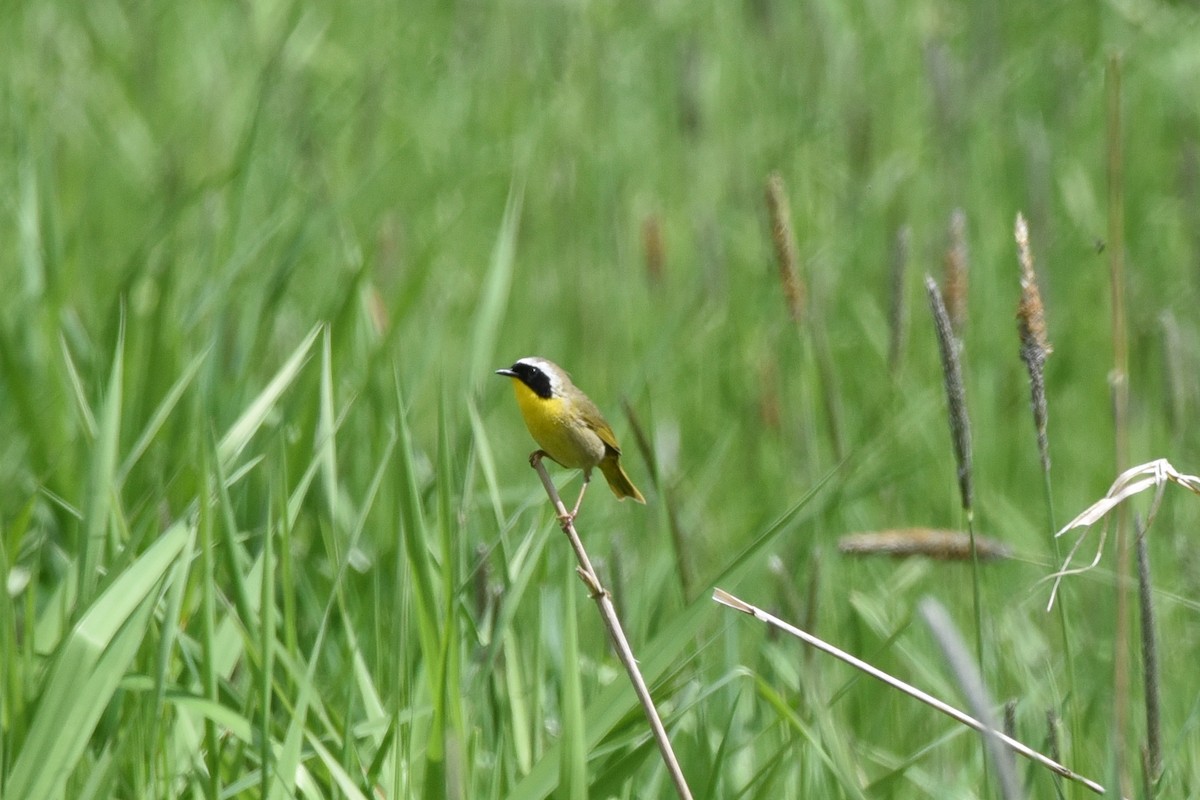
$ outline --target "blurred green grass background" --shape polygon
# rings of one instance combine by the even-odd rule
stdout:
[[[579,527],[608,579],[698,797],[990,797],[978,743],[928,712],[711,604],[706,588],[737,561],[727,588],[950,700],[957,693],[914,607],[927,594],[948,605],[971,638],[969,566],[839,557],[839,534],[914,525],[961,527],[938,358],[919,278],[941,273],[951,212],[964,209],[971,271],[964,359],[975,446],[978,529],[1010,544],[1018,558],[983,569],[985,676],[998,700],[1017,699],[1018,738],[1044,745],[1047,709],[1064,717],[1064,761],[1104,783],[1112,776],[1113,562],[1067,585],[1064,600],[1076,670],[1067,675],[1056,617],[1043,612],[1054,556],[1013,318],[1018,292],[1013,216],[1028,215],[1055,352],[1047,365],[1054,500],[1061,522],[1101,494],[1114,476],[1111,411],[1104,64],[1122,56],[1134,461],[1163,456],[1196,473],[1200,341],[1200,26],[1192,3],[686,3],[148,3],[5,2],[0,30],[0,310],[0,505],[4,567],[0,795],[62,797],[661,797],[671,789],[525,461],[532,446],[497,368],[532,353],[563,363],[614,423],[648,508],[590,496]],[[1200,571],[1190,536],[1200,514],[1183,494],[1170,496],[1150,536],[1161,625],[1167,759],[1161,797],[1200,796],[1200,681],[1194,668]],[[808,296],[808,325],[790,321],[777,276],[762,190],[772,171],[786,182]],[[909,228],[905,345],[897,369],[888,364],[890,280],[897,233]],[[621,403],[627,401],[655,447],[657,482],[640,454]],[[661,233],[662,272],[647,269],[646,230]],[[1027,771],[1029,796],[1055,796],[1048,774]],[[674,511],[687,548],[672,547],[667,509]],[[696,581],[685,597],[680,559]]]

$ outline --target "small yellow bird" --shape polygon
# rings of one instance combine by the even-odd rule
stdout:
[[[515,395],[527,428],[541,449],[530,455],[531,464],[545,455],[564,467],[584,470],[584,482],[577,501],[569,517],[572,521],[577,514],[591,476],[591,470],[598,466],[618,500],[628,497],[645,504],[645,499],[620,466],[621,451],[613,431],[594,403],[573,384],[565,370],[547,359],[536,357],[519,359],[511,368],[497,370],[496,374],[512,378]]]

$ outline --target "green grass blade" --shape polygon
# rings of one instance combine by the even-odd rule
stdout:
[[[124,320],[122,316],[102,412],[98,425],[90,472],[88,497],[83,520],[83,556],[79,563],[79,608],[90,603],[98,578],[115,487],[115,473],[119,444],[122,397],[124,337]]]
[[[580,668],[580,654],[576,603],[577,579],[573,572],[563,571],[563,602],[560,607],[562,639],[561,665],[562,753],[559,793],[560,800],[587,800],[589,777],[586,738],[586,724]]]
[[[396,402],[398,442],[397,454],[400,473],[400,501],[402,529],[401,534],[409,568],[415,581],[415,600],[419,634],[423,652],[430,656],[440,652],[439,622],[432,577],[434,570],[428,547],[434,533],[426,524],[422,511],[423,503],[416,481],[416,455],[415,444],[408,425],[407,414],[398,376],[394,380]],[[441,743],[430,743],[431,748],[440,751]],[[436,685],[429,688],[436,694]],[[431,681],[435,671],[430,670]]]
[[[453,487],[456,483],[446,416],[446,402],[443,394],[439,404],[436,498],[439,542],[441,556],[440,587],[442,595],[442,645],[434,682],[436,687],[433,706],[433,723],[431,737],[440,737],[446,741],[446,759],[455,759],[445,767],[448,772],[462,773],[461,759],[465,749],[465,718],[461,695],[457,688],[461,685],[460,644],[461,632],[466,626],[460,618],[461,605],[459,594],[460,576],[457,514],[454,510]],[[455,780],[441,788],[445,796],[462,783]]]
[[[497,336],[508,300],[514,268],[517,237],[524,191],[518,181],[514,180],[509,193],[499,232],[494,245],[488,270],[482,285],[474,319],[469,364],[468,385],[475,387],[497,367],[492,364]]]
[[[193,529],[172,569],[167,581],[166,602],[160,626],[160,635],[153,672],[154,690],[154,701],[147,739],[155,750],[161,749],[163,744],[159,739],[161,722],[164,718],[164,700],[167,689],[174,679],[172,657],[181,636],[180,621],[184,616],[183,610],[188,582],[188,576],[195,557],[196,535]],[[152,760],[148,765],[152,776],[160,764]]]
[[[213,510],[215,500],[212,495],[217,479],[210,473],[216,446],[211,436],[205,438],[201,452],[201,476],[205,490],[201,495],[199,504],[198,527],[200,542],[200,584],[198,589],[200,596],[200,651],[201,691],[204,698],[214,703],[218,702],[217,654],[215,641],[217,596],[219,591],[215,577],[216,558],[214,553]],[[204,720],[204,764],[209,777],[205,784],[205,800],[216,800],[220,797],[221,777],[219,766],[221,754],[221,746],[216,726],[207,716]]]
[[[245,447],[267,418],[281,396],[294,382],[308,359],[311,348],[324,326],[316,324],[296,348],[262,391],[253,400],[221,439],[218,445],[218,455],[226,471],[232,467],[232,462]]]
[[[273,675],[275,650],[275,561],[274,548],[275,524],[272,516],[282,521],[285,515],[275,513],[269,515],[262,543],[262,578],[259,586],[258,651],[258,721],[257,732],[261,770],[260,797],[272,799],[293,794],[295,773],[291,768],[292,760],[287,758],[287,763],[278,763],[274,757],[272,742]]]
[[[123,484],[130,471],[160,432],[186,390],[191,384],[212,349],[207,347],[193,359],[185,368],[183,372],[174,382],[151,416],[138,439],[128,453],[117,471],[116,484]]]
[[[317,458],[320,463],[321,485],[329,508],[330,518],[336,523],[338,519],[338,479],[337,458],[335,434],[337,425],[333,393],[331,330],[327,325],[322,334],[319,400],[319,414],[316,429],[316,444]],[[337,549],[332,549],[328,551],[333,562],[338,563]],[[336,538],[332,536],[330,544],[336,544]]]
[[[157,539],[143,555],[113,581],[79,619],[55,657],[28,736],[16,758],[6,789],[6,796],[31,798],[57,796],[76,766],[99,719],[111,699],[146,633],[148,620],[156,604],[166,577],[186,548],[194,532],[179,521]]]
[[[86,389],[76,366],[65,337],[60,334],[59,341],[64,363],[80,417],[83,423],[84,431],[90,440],[94,440],[97,434],[98,425],[88,401]]]
[[[498,529],[504,527],[504,515],[495,460],[488,436],[476,404],[472,398],[467,399],[467,409],[472,432],[472,447],[483,474],[493,515]]]

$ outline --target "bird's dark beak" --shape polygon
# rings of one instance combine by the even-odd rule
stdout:
[[[504,369],[495,370],[495,374],[515,378],[518,374],[511,369],[505,368]]]

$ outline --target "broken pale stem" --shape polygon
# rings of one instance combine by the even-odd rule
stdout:
[[[1104,786],[1075,773],[1068,768],[999,731],[990,729],[978,720],[924,692],[821,640],[718,588],[714,590],[713,599],[717,602],[747,614],[787,632],[818,649],[925,703],[976,731],[993,735],[1014,751],[1044,766],[1062,777],[1082,784],[1097,794],[1105,794]]]

